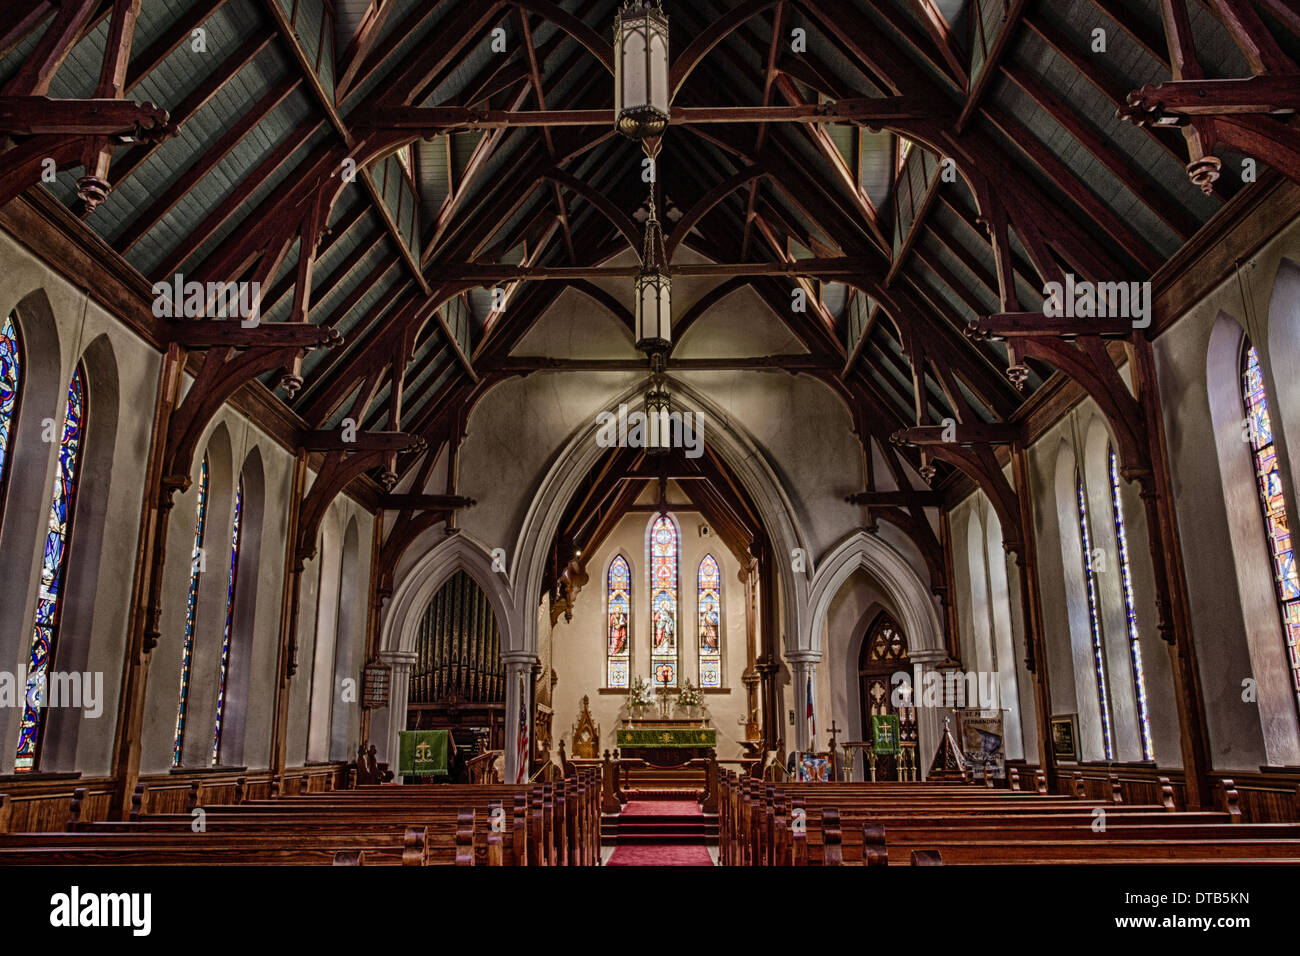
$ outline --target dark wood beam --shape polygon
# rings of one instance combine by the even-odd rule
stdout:
[[[931,118],[933,111],[920,99],[900,96],[846,100],[791,106],[757,106],[671,107],[670,125],[693,125],[769,123],[880,125],[898,120]],[[452,106],[433,107],[383,106],[368,111],[356,119],[359,127],[392,130],[406,130],[426,136],[449,130],[489,129],[514,127],[614,126],[613,109],[576,109],[502,110]]]
[[[866,491],[847,496],[844,501],[851,504],[872,507],[896,506],[910,508],[944,507],[946,497],[940,491],[923,491],[905,490],[903,491]]]
[[[898,431],[890,437],[895,444],[904,444],[922,447],[943,446],[970,446],[1007,445],[1019,442],[1023,438],[1021,426],[1017,423],[961,423],[953,425],[920,425]]]
[[[379,507],[385,510],[427,510],[444,511],[464,509],[473,507],[478,503],[474,498],[455,495],[415,493],[391,493],[380,496]]]

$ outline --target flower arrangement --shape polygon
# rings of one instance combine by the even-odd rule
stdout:
[[[653,687],[648,677],[642,677],[632,683],[629,689],[628,703],[631,708],[636,709],[646,707],[653,703],[654,693]]]
[[[688,677],[683,682],[678,695],[678,705],[682,707],[697,707],[702,705],[703,701],[703,695],[701,689],[693,685]]]

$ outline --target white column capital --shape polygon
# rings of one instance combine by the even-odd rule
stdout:
[[[787,650],[784,655],[786,661],[794,667],[798,667],[802,665],[815,665],[820,662],[822,658],[822,654],[820,650],[807,649],[794,649],[792,650]]]
[[[378,655],[381,661],[393,668],[405,667],[409,668],[417,659],[417,655],[414,651],[392,650],[381,650]]]

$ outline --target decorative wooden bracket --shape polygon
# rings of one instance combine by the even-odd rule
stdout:
[[[890,440],[896,444],[930,448],[935,446],[950,445],[961,446],[1013,444],[1022,440],[1022,430],[1019,424],[997,422],[986,424],[982,423],[939,425],[922,425],[898,431],[891,435]]]
[[[1004,313],[975,319],[970,324],[967,334],[972,338],[996,340],[1037,336],[1053,336],[1064,339],[1072,339],[1079,336],[1090,335],[1127,338],[1133,333],[1134,327],[1131,321],[1123,319],[1099,318],[1095,319],[1062,317],[1050,317],[1041,312]]]
[[[176,135],[178,129],[170,120],[168,112],[149,103],[138,103],[116,100],[55,100],[44,97],[0,97],[0,134],[26,137],[0,155],[0,207],[40,182],[52,159],[55,171],[81,166],[87,152],[97,152],[97,146],[102,140],[111,143],[152,142]],[[79,182],[79,196],[92,208],[106,197],[107,186],[92,188]]]
[[[868,507],[943,507],[945,498],[941,493],[933,491],[865,491],[846,496],[845,503]]]
[[[1191,116],[1215,116],[1249,114],[1290,114],[1300,111],[1300,74],[1291,73],[1283,75],[1264,75],[1241,79],[1188,80],[1151,84],[1129,93],[1126,104],[1117,111],[1118,116],[1140,127],[1157,126],[1186,127]]]
[[[1084,334],[1074,328],[1075,339],[1072,344],[1053,334],[1031,334],[1009,330],[1003,321],[1008,316],[992,316],[976,320],[967,327],[966,334],[975,340],[1010,334],[1015,335],[1019,353],[1022,357],[1038,359],[1062,371],[1082,387],[1099,406],[1112,428],[1118,445],[1117,453],[1125,479],[1138,479],[1145,490],[1149,490],[1151,471],[1148,441],[1141,407],[1120,375],[1100,334]],[[1079,324],[1093,320],[1068,320]],[[1109,320],[1096,320],[1099,324]]]
[[[163,451],[154,551],[158,557],[148,585],[142,647],[145,653],[151,652],[160,638],[162,572],[169,519],[176,492],[188,489],[191,483],[190,470],[198,441],[211,418],[232,395],[246,383],[266,372],[283,366],[313,347],[331,347],[341,341],[337,332],[330,327],[304,326],[288,327],[281,323],[264,325],[254,329],[239,329],[236,322],[218,322],[229,329],[200,329],[196,339],[217,332],[230,336],[254,332],[260,333],[256,344],[212,346],[183,401],[171,410],[167,420],[167,436]],[[175,362],[176,375],[174,387],[178,388],[183,357],[168,357]],[[209,326],[206,321],[175,324]],[[172,353],[181,353],[180,345],[173,342]],[[179,338],[185,339],[185,332],[178,332]]]
[[[162,507],[170,508],[174,492],[188,490],[190,465],[202,431],[221,406],[242,386],[269,371],[287,366],[308,350],[321,347],[333,347],[343,340],[332,327],[311,326],[292,326],[281,323],[267,324],[251,329],[240,329],[237,322],[218,323],[228,326],[227,336],[237,337],[242,333],[258,333],[263,343],[213,346],[207,353],[199,371],[184,400],[170,415],[163,474]],[[209,322],[184,322],[176,325],[192,324],[201,326],[195,338],[207,337],[213,331]]]
[[[1132,92],[1116,115],[1140,126],[1173,126],[1183,129],[1189,148],[1188,175],[1208,194],[1219,177],[1223,161],[1212,152],[1221,145],[1275,168],[1294,181],[1300,182],[1300,130],[1273,117],[1300,109],[1300,69],[1281,48],[1251,4],[1237,0],[1215,0],[1216,12],[1250,65],[1253,77],[1232,79],[1207,79],[1197,58],[1192,27],[1185,0],[1159,0],[1172,69],[1172,82],[1147,86]]]
[[[0,133],[11,136],[55,135],[60,136],[107,136],[118,144],[144,142],[157,143],[178,133],[178,127],[171,122],[168,111],[148,102],[135,102],[109,98],[97,99],[56,99],[44,96],[0,96]]]

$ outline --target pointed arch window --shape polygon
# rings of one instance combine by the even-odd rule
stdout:
[[[1247,341],[1243,350],[1242,369],[1242,385],[1247,434],[1252,450],[1268,549],[1273,567],[1275,586],[1295,693],[1300,697],[1300,582],[1298,578],[1272,429],[1268,399],[1256,349]]]
[[[1108,468],[1111,500],[1118,552],[1120,577],[1125,607],[1127,633],[1134,683],[1139,728],[1139,735],[1144,761],[1153,759],[1149,715],[1141,657],[1140,636],[1135,605],[1117,458],[1112,446],[1108,448]]]
[[[241,518],[244,490],[242,474],[238,483],[234,507],[234,512],[225,619],[216,704],[216,718],[211,763],[215,766],[218,762],[221,739],[223,713],[227,680],[239,556],[241,537]]]
[[[697,574],[697,603],[699,623],[699,686],[709,688],[721,688],[721,576],[718,563],[712,555],[707,555],[701,560]]]
[[[678,683],[678,632],[679,537],[676,525],[667,515],[660,515],[653,521],[649,538],[649,557],[651,588],[651,679],[656,686],[676,687]]]
[[[46,680],[54,654],[62,608],[63,584],[75,505],[80,455],[84,442],[88,406],[84,371],[79,365],[70,382],[58,457],[58,462],[47,528],[33,635],[28,658],[24,710],[20,728],[15,765],[15,772],[30,772],[36,768],[39,758],[43,714],[47,691]]]
[[[620,555],[611,562],[607,574],[607,687],[626,689],[629,685],[630,635],[631,610],[630,606],[631,574],[627,561]]]
[[[15,321],[11,313],[0,327],[0,508],[3,504],[9,461],[11,455],[10,446],[16,423],[22,380],[22,353]]]
[[[1101,729],[1106,760],[1113,760],[1113,745],[1111,727],[1110,706],[1105,666],[1105,658],[1099,607],[1098,587],[1094,562],[1099,556],[1093,549],[1086,495],[1081,475],[1076,469],[1076,499],[1083,554],[1083,569],[1086,582],[1090,631],[1094,669],[1097,682]]]
[[[210,460],[205,453],[200,470],[195,528],[191,558],[191,572],[188,591],[178,706],[172,763],[173,768],[181,766],[196,618],[199,587],[205,564],[204,542],[209,490]]]

